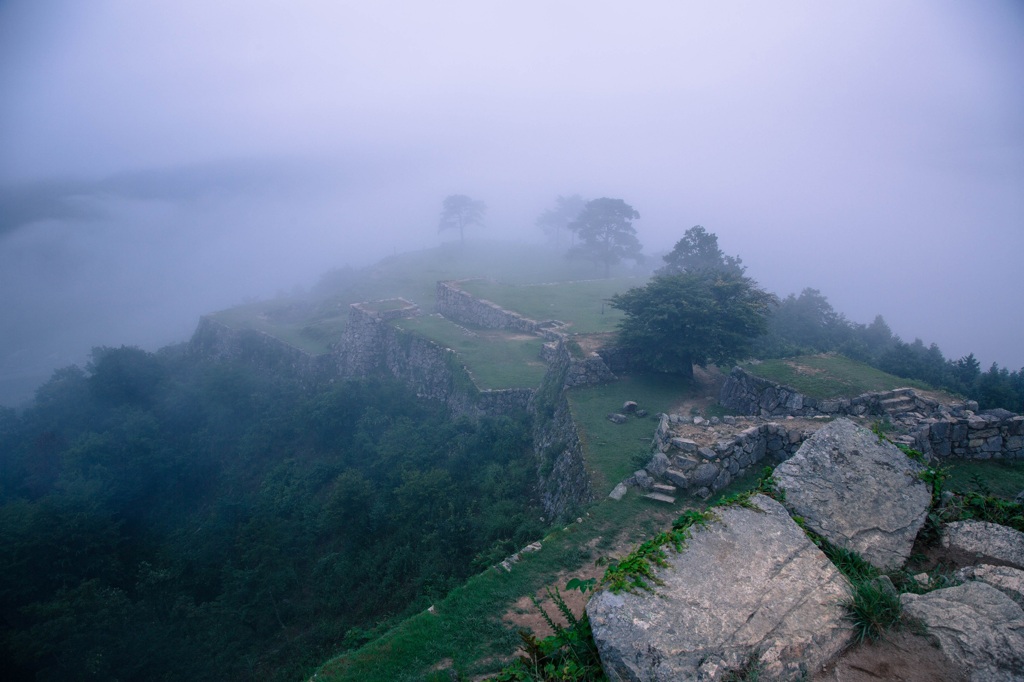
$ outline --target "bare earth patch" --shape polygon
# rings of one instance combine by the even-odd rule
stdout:
[[[947,658],[926,636],[904,630],[889,634],[885,639],[872,643],[865,643],[852,647],[838,660],[813,676],[814,682],[874,682],[880,680],[911,682],[966,682],[968,676]]]

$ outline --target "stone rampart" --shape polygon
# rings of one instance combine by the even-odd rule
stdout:
[[[436,310],[448,319],[461,323],[488,329],[499,329],[529,333],[537,333],[543,324],[515,312],[507,310],[490,301],[476,297],[463,290],[459,285],[463,281],[448,280],[450,281],[439,281],[436,286]]]
[[[941,458],[982,459],[1005,458],[1024,459],[1024,417],[1000,410],[987,413],[958,416],[948,415],[924,420],[913,434],[915,448],[926,454]]]
[[[903,435],[895,439],[910,445],[928,455],[969,459],[1024,458],[1024,417],[1000,409],[977,414],[977,403],[969,401],[947,405],[921,395],[911,388],[901,388],[885,392],[863,394],[854,398],[816,399],[800,394],[796,389],[752,375],[738,367],[733,369],[722,388],[719,401],[723,407],[746,414],[767,417],[857,416],[887,418],[895,421]]]
[[[930,414],[939,408],[939,402],[920,395],[912,388],[901,388],[886,392],[868,393],[852,398],[839,398],[817,399],[802,394],[794,388],[748,373],[739,367],[735,367],[723,385],[718,402],[724,407],[745,414],[766,417],[809,417],[822,415],[833,416],[860,416],[871,415],[880,416],[911,412],[917,412],[923,415]]]
[[[249,329],[235,329],[209,316],[202,316],[189,343],[189,351],[206,357],[243,362],[256,369],[267,371],[292,373],[306,381],[331,381],[336,375],[331,355],[313,355],[260,331]]]
[[[792,456],[813,431],[799,428],[789,428],[782,424],[772,422],[753,425],[731,437],[723,439],[711,445],[702,446],[692,440],[678,436],[674,427],[685,423],[680,415],[662,415],[653,443],[657,455],[646,469],[653,477],[666,479],[677,488],[705,498],[715,491],[723,488],[749,471],[768,465],[776,465]]]

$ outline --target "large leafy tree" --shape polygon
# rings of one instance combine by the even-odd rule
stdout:
[[[666,265],[659,269],[656,274],[663,275],[671,275],[699,271],[731,271],[741,275],[745,269],[739,256],[726,256],[719,247],[717,235],[707,232],[703,226],[696,225],[685,232],[683,238],[678,241],[671,252],[663,257]]]
[[[602,265],[604,270],[604,276],[608,277],[611,267],[624,259],[634,260],[638,262],[642,260],[642,247],[636,236],[636,231],[632,224],[633,220],[639,219],[640,215],[634,208],[620,199],[600,198],[586,203],[577,217],[568,227],[579,236],[580,243],[570,250],[569,256],[586,258]]]
[[[457,229],[460,237],[460,243],[464,243],[464,228],[474,225],[483,225],[483,220],[487,208],[485,203],[465,195],[450,195],[444,199],[438,229],[438,233],[450,229]]]
[[[696,271],[655,277],[647,285],[612,297],[610,305],[625,312],[625,318],[619,323],[619,344],[630,351],[638,364],[654,371],[673,373],[692,379],[693,366],[732,363],[748,351],[751,341],[766,331],[768,314],[777,301],[773,295],[759,288],[754,281],[734,271]]]

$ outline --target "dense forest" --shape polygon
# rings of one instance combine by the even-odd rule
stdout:
[[[153,354],[129,347],[95,349],[87,368],[70,367],[56,372],[26,411],[0,410],[0,660],[2,679],[164,679],[169,680],[298,679],[328,656],[361,643],[388,620],[429,607],[432,599],[541,534],[543,522],[531,488],[536,474],[529,460],[530,431],[526,415],[450,421],[442,411],[392,382],[342,382],[307,387],[294,379],[194,357],[181,345]]]
[[[973,353],[955,360],[946,358],[935,343],[926,346],[920,338],[908,343],[894,334],[880,314],[868,325],[852,322],[835,310],[821,292],[807,287],[798,296],[792,294],[781,301],[768,318],[768,332],[755,342],[754,356],[763,358],[792,356],[807,353],[837,352],[899,377],[918,380],[977,401],[982,409],[1004,408],[1018,413],[1024,411],[1024,368],[1013,372],[994,363],[984,372]]]

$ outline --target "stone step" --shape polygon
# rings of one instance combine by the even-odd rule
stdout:
[[[652,484],[652,491],[655,492],[668,495],[674,495],[677,491],[676,486],[659,483]]]
[[[675,504],[676,501],[674,497],[666,495],[659,493],[652,492],[644,495],[645,498],[660,502],[671,504]]]
[[[902,397],[883,400],[879,402],[880,407],[886,412],[893,413],[912,411],[916,408],[916,402],[911,398]]]

